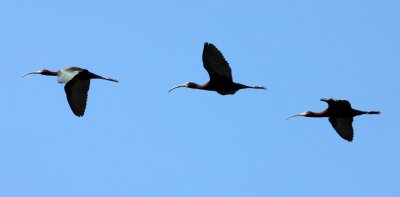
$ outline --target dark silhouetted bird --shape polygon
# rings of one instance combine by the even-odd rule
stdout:
[[[380,114],[380,111],[363,111],[357,110],[352,108],[350,103],[346,100],[337,100],[332,98],[330,99],[322,99],[320,100],[328,103],[328,108],[322,112],[316,112],[306,111],[306,112],[290,116],[286,120],[290,118],[298,116],[313,117],[329,117],[329,121],[338,134],[344,139],[351,142],[353,139],[353,126],[352,128],[353,117],[364,114]]]
[[[232,76],[231,69],[228,63],[225,59],[221,52],[212,44],[206,42],[204,45],[203,54],[202,58],[204,67],[207,71],[209,75],[210,79],[206,84],[201,85],[191,82],[184,84],[176,86],[169,90],[169,92],[177,88],[184,87],[195,89],[199,89],[211,91],[215,91],[222,95],[235,94],[238,90],[247,88],[260,89],[267,89],[262,86],[249,86],[238,83],[233,82]]]
[[[76,67],[67,67],[56,72],[50,71],[45,69],[38,71],[28,73],[22,76],[25,76],[31,74],[39,74],[49,76],[57,76],[57,80],[59,83],[66,84],[64,88],[65,90],[68,102],[72,111],[75,115],[80,117],[84,115],[86,106],[88,93],[90,84],[90,79],[101,79],[115,82],[119,82],[117,80],[109,78],[105,78],[90,72],[88,70]]]

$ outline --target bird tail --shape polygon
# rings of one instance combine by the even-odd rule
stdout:
[[[382,112],[378,111],[368,111],[367,114],[380,114]]]
[[[90,77],[90,78],[95,79],[101,79],[110,81],[114,82],[118,82],[118,80],[110,78],[106,78],[99,75],[97,75],[93,73],[90,73],[89,71]]]
[[[247,86],[247,88],[258,89],[262,89],[266,90],[267,88],[263,86]]]
[[[115,82],[120,82],[118,80],[111,78],[102,78],[102,79]]]

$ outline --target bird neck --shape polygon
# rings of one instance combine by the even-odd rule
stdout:
[[[187,85],[188,88],[197,89],[209,90],[209,86],[211,86],[207,84],[209,83],[203,84],[202,85],[192,82],[188,83],[188,87]]]
[[[329,117],[328,111],[326,110],[322,112],[314,112],[310,111],[306,113],[308,114],[306,114],[305,117]]]
[[[47,70],[43,70],[40,74],[42,75],[51,76],[57,76],[58,74],[58,72],[51,71]]]

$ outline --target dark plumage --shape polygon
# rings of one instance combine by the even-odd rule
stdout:
[[[258,89],[267,89],[262,86],[249,86],[238,83],[233,82],[231,69],[228,63],[225,59],[222,53],[212,44],[205,42],[204,46],[202,58],[204,67],[207,71],[210,78],[209,82],[202,85],[197,84],[193,82],[188,82],[188,83],[176,86],[169,90],[169,92],[177,88],[184,87],[195,89],[199,89],[211,91],[215,91],[222,95],[235,94],[238,90],[247,88]]]
[[[337,100],[332,98],[330,99],[322,99],[320,100],[328,103],[328,108],[322,112],[314,112],[308,111],[298,114],[290,116],[287,119],[298,116],[313,117],[328,117],[331,124],[338,134],[344,139],[351,142],[353,139],[354,134],[352,125],[353,117],[364,114],[380,114],[380,111],[363,111],[357,110],[352,108],[350,103],[346,100]]]
[[[76,67],[67,67],[56,72],[50,71],[45,69],[38,71],[28,73],[23,76],[31,74],[38,74],[50,76],[57,76],[57,81],[60,83],[65,84],[64,89],[66,93],[67,99],[71,109],[75,115],[80,117],[84,115],[86,106],[88,93],[90,85],[90,79],[101,79],[115,82],[119,82],[117,80],[109,78],[105,78],[90,72],[88,70]]]

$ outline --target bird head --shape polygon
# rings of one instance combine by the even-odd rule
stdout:
[[[192,82],[187,82],[187,83],[180,85],[174,87],[169,90],[169,92],[170,92],[175,89],[183,87],[192,88],[196,86],[197,86],[197,84]]]
[[[41,69],[41,70],[28,73],[22,76],[23,77],[24,77],[31,74],[35,74],[48,75],[54,75],[53,72],[50,71],[46,69]]]
[[[305,116],[305,117],[309,115],[311,112],[312,111],[305,111],[305,112],[293,115],[286,118],[285,120],[287,120],[294,117],[301,116]]]

